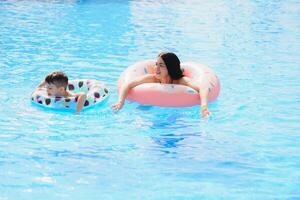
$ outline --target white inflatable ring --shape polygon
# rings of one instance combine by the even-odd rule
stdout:
[[[80,80],[70,80],[68,83],[67,90],[75,93],[82,92],[86,94],[87,96],[83,109],[102,103],[108,98],[109,94],[108,90],[105,85],[101,82],[97,80],[91,79],[82,79]],[[66,98],[58,96],[52,97],[54,96],[48,96],[46,88],[38,88],[32,93],[31,97],[31,101],[36,104],[39,105],[50,108],[60,109],[75,110],[77,105],[77,97],[68,97]]]

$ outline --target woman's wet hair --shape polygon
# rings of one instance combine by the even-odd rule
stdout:
[[[68,84],[68,78],[65,73],[64,73],[60,71],[55,71],[57,72],[53,72],[50,74],[45,78],[45,82],[48,84],[53,84],[57,87],[64,87],[66,90],[66,88]]]
[[[180,61],[178,57],[175,54],[171,52],[163,52],[158,55],[160,57],[161,57],[165,64],[167,68],[169,76],[174,80],[177,80],[183,77],[183,72],[180,67]]]

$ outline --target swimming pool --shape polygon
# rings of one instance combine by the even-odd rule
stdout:
[[[300,46],[299,1],[217,1],[205,2],[195,0],[187,1],[120,1],[83,0],[79,1],[0,1],[0,199],[193,199],[300,199],[300,173],[299,123],[300,119],[300,68]],[[199,119],[199,107],[181,108],[161,108],[128,103],[121,112],[116,114],[108,107],[117,100],[116,82],[121,72],[128,66],[140,60],[156,58],[159,51],[173,51],[178,54],[182,62],[193,61],[210,65],[220,78],[222,87],[220,97],[210,106],[213,116],[208,120]],[[49,111],[30,105],[30,94],[45,75],[57,69],[63,70],[73,79],[93,78],[104,81],[110,89],[111,95],[106,105],[85,111],[79,115]]]

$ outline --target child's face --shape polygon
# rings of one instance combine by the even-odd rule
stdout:
[[[50,83],[51,84],[46,84],[46,88],[47,90],[48,96],[63,96],[64,88],[62,87],[58,87],[54,84]]]

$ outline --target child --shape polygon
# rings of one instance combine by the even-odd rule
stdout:
[[[86,94],[82,93],[79,93],[75,94],[71,92],[66,90],[66,89],[68,85],[68,78],[64,73],[60,71],[55,71],[57,72],[52,72],[51,74],[47,75],[45,79],[38,87],[39,88],[46,88],[48,96],[60,96],[65,98],[70,97],[75,97],[77,98],[77,102],[76,111],[78,114],[82,109],[84,105],[86,98]]]

